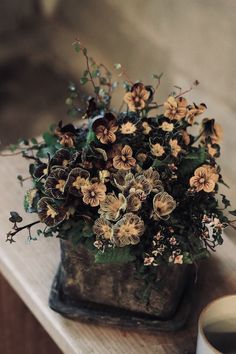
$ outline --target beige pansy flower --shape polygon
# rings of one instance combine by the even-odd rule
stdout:
[[[127,212],[136,212],[141,209],[142,203],[140,199],[139,195],[138,195],[134,193],[135,194],[130,194],[127,198],[127,209],[126,207]]]
[[[90,183],[87,185],[81,187],[81,189],[83,196],[83,202],[92,206],[92,207],[96,207],[99,206],[100,203],[105,200],[106,196],[105,191],[106,193],[106,187],[103,183],[99,182],[94,182],[96,183]]]
[[[177,157],[180,151],[181,151],[181,147],[178,143],[178,140],[176,139],[170,139],[169,144],[171,148],[171,155],[175,157]]]
[[[153,199],[153,211],[151,216],[154,220],[163,219],[168,219],[173,210],[176,208],[176,202],[171,195],[170,195],[166,192],[163,192],[156,194]]]
[[[138,216],[132,213],[128,213],[114,225],[114,233],[113,238],[114,242],[117,247],[123,247],[130,244],[134,245],[140,242],[140,238],[143,234],[145,229],[143,220]]]
[[[169,123],[165,121],[164,121],[160,127],[163,131],[170,132],[172,132],[174,127],[174,124],[173,123]]]
[[[141,83],[136,83],[138,84],[134,84],[131,90],[131,92],[127,92],[124,97],[125,104],[126,102],[128,106],[130,111],[136,111],[144,109],[148,100],[150,95],[149,91],[146,90],[144,85]]]
[[[132,157],[133,152],[130,146],[129,145],[125,145],[124,147],[117,150],[116,155],[113,159],[113,167],[119,170],[129,170],[136,165],[136,160]]]
[[[127,204],[127,203],[126,199],[123,194],[119,193],[117,198],[116,194],[109,193],[106,195],[106,199],[102,202],[100,204],[99,214],[100,214],[107,219],[112,221],[116,221],[120,216],[120,213],[125,211]]]
[[[198,107],[195,103],[192,105],[187,107],[187,113],[186,117],[189,124],[192,125],[194,124],[195,118],[202,114],[206,109],[207,108],[205,104],[203,103],[201,103]]]
[[[146,135],[147,135],[151,132],[152,128],[148,123],[149,122],[143,122],[142,125],[143,129],[143,133]]]
[[[158,143],[154,144],[151,144],[151,154],[154,156],[159,157],[163,156],[163,155],[165,152],[164,147]]]
[[[158,193],[164,190],[163,189],[162,183],[160,180],[160,176],[158,172],[151,167],[150,168],[142,172],[144,176],[148,182],[151,188],[151,190],[157,193]]]
[[[107,113],[103,118],[99,118],[95,120],[92,126],[98,140],[103,144],[110,144],[115,142],[116,140],[116,136],[115,134],[118,129],[118,127],[116,119],[111,113]]]
[[[113,230],[112,225],[109,221],[104,218],[100,218],[96,220],[93,226],[93,231],[95,235],[99,238],[105,239],[106,240],[111,241],[113,236]]]
[[[128,122],[121,124],[121,126],[120,130],[123,135],[125,135],[134,134],[136,132],[137,128],[135,124],[129,121]]]
[[[214,191],[217,180],[217,174],[212,170],[210,166],[206,165],[203,165],[195,170],[194,175],[194,176],[190,178],[190,186],[196,190],[197,192],[204,191],[207,193],[210,193]]]
[[[165,112],[164,111],[164,116],[172,120],[172,119],[179,120],[183,119],[186,115],[187,111],[187,101],[182,97],[176,98],[172,96],[170,96],[164,104]]]

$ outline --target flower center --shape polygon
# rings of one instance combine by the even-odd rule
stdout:
[[[202,177],[199,179],[199,183],[203,184],[205,182],[205,178]]]
[[[60,190],[62,193],[64,191],[65,181],[66,180],[58,180],[58,182],[56,186],[55,187],[55,188]]]
[[[122,161],[125,162],[126,162],[127,159],[126,156],[122,155],[121,158]]]
[[[90,197],[95,197],[95,195],[96,195],[94,191],[91,191],[90,195],[92,196]]]
[[[51,206],[47,205],[47,216],[48,216],[54,219],[57,215],[57,213]]]
[[[108,129],[106,127],[104,130],[104,135],[107,135],[108,133]]]

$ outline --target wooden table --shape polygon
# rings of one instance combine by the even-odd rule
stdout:
[[[202,264],[195,293],[193,310],[188,323],[184,329],[175,333],[162,333],[154,334],[135,331],[126,331],[119,329],[81,323],[66,319],[49,309],[48,304],[48,298],[51,284],[59,263],[59,243],[57,239],[50,238],[48,239],[42,238],[36,241],[27,242],[24,233],[17,237],[17,242],[11,245],[5,242],[5,235],[11,226],[8,220],[10,210],[15,210],[23,213],[22,200],[26,186],[22,188],[16,180],[17,174],[27,175],[27,162],[19,157],[0,158],[0,194],[1,198],[0,211],[0,232],[1,236],[0,253],[0,270],[19,295],[64,353],[69,354],[81,353],[85,354],[94,353],[111,354],[115,353],[140,354],[162,353],[177,354],[194,353],[196,340],[197,320],[200,310],[211,300],[223,295],[236,294],[236,239],[225,236],[224,244],[213,257]],[[27,215],[26,220],[31,221],[35,220],[35,215]]]

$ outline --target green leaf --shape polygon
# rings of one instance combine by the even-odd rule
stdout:
[[[96,78],[100,76],[100,71],[101,70],[97,69],[93,71],[92,72],[91,74],[92,78]]]
[[[45,144],[49,146],[54,145],[56,144],[57,140],[56,136],[55,136],[49,132],[45,132],[43,135],[43,138],[45,142]]]
[[[87,77],[81,77],[80,80],[81,85],[85,85],[89,80]]]
[[[37,145],[38,143],[36,138],[33,138],[32,137],[31,142],[33,145]]]
[[[18,223],[22,222],[23,219],[22,218],[17,212],[13,211],[12,212],[11,210],[10,215],[9,221],[13,223]]]
[[[90,129],[87,134],[86,141],[86,145],[88,145],[96,139],[96,135],[94,131],[91,129]]]
[[[236,216],[236,209],[232,211],[229,211],[230,214],[234,216]]]
[[[76,52],[79,53],[81,49],[80,43],[77,42],[73,44],[73,46]]]
[[[70,108],[67,112],[67,115],[71,117],[76,117],[79,113],[78,109],[75,107]]]
[[[204,147],[201,148],[195,152],[190,153],[190,154],[183,158],[183,159],[179,167],[179,170],[180,174],[184,175],[188,175],[193,173],[195,169],[204,163],[207,155]]]
[[[36,155],[37,157],[42,158],[46,158],[48,157],[48,153],[51,157],[55,154],[56,150],[56,147],[52,146],[47,146],[49,147],[41,147],[38,151]]]
[[[99,264],[108,263],[112,264],[113,263],[126,263],[134,261],[136,257],[130,253],[130,246],[125,246],[127,247],[118,248],[114,248],[106,249],[104,252],[98,251],[96,255],[95,256],[95,263]]]

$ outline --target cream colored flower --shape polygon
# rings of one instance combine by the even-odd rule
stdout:
[[[143,129],[143,133],[146,135],[148,135],[152,129],[152,127],[147,123],[149,122],[143,122],[142,125]]]
[[[114,174],[112,175],[113,183],[119,190],[123,192],[127,189],[131,182],[132,181],[134,180],[134,175],[130,172],[123,170],[119,170]]]
[[[206,109],[207,108],[205,104],[203,103],[202,103],[198,106],[195,104],[188,106],[187,114],[186,116],[187,120],[190,125],[193,125],[195,118],[202,114]]]
[[[210,193],[214,191],[216,182],[217,182],[217,174],[211,170],[211,168],[207,165],[205,165],[200,167],[195,170],[194,175],[190,180],[190,186],[196,190],[197,192],[204,191],[207,193]]]
[[[136,165],[136,160],[132,157],[133,152],[130,146],[129,145],[125,145],[124,147],[117,150],[116,155],[113,159],[113,167],[119,170],[129,170]]]
[[[164,152],[165,154],[165,151],[163,147],[163,146],[158,143],[154,144],[151,144],[151,151],[152,155],[157,156],[155,157],[159,157],[163,156]]]
[[[123,218],[117,222],[114,226],[114,233],[113,237],[115,245],[119,247],[123,247],[130,244],[134,245],[140,242],[140,238],[143,234],[145,229],[143,220],[138,216],[132,213],[126,213]]]
[[[169,123],[165,121],[165,123],[164,121],[160,127],[163,131],[170,132],[172,132],[174,127],[173,123]]]
[[[176,202],[171,195],[170,195],[166,192],[163,192],[156,194],[153,199],[153,211],[151,216],[154,220],[163,219],[168,219],[173,210],[176,208]]]
[[[135,134],[133,133],[135,133],[137,129],[136,125],[129,121],[128,122],[121,124],[121,126],[120,130],[123,135]]]
[[[171,148],[171,155],[175,157],[179,156],[178,155],[181,150],[181,146],[178,144],[178,140],[176,139],[170,139],[169,143]]]
[[[183,119],[186,115],[187,111],[187,101],[182,97],[176,99],[175,97],[171,96],[170,96],[164,104],[165,112],[164,111],[164,116],[172,120],[172,119],[179,120]]]
[[[105,200],[106,196],[105,191],[106,193],[106,187],[103,183],[99,182],[94,182],[96,183],[91,183],[88,185],[82,186],[81,190],[83,195],[83,201],[85,204],[89,204],[93,207],[95,207],[99,206],[100,203]]]
[[[113,236],[113,230],[112,225],[109,221],[104,218],[100,218],[96,220],[93,226],[93,231],[98,238],[102,238],[106,240],[111,241]]]
[[[127,209],[126,207],[127,212],[136,212],[141,209],[142,203],[140,199],[139,195],[134,193],[135,194],[130,194],[127,198]]]
[[[120,213],[125,211],[127,204],[127,203],[126,199],[123,194],[119,193],[117,198],[116,194],[109,193],[106,195],[106,199],[102,202],[100,204],[99,214],[100,214],[107,219],[112,221],[116,221],[120,216]]]
[[[151,187],[151,190],[157,193],[158,193],[164,190],[163,189],[162,183],[160,180],[160,176],[158,172],[151,167],[150,168],[142,172],[144,176],[148,182]]]
[[[144,175],[140,174],[141,175],[136,175],[134,179],[130,181],[130,182],[128,185],[126,190],[131,194],[136,193],[142,193],[140,194],[146,196],[151,193],[152,187],[152,186],[150,182],[148,181]]]
[[[114,143],[116,140],[116,136],[115,134],[118,129],[118,127],[116,119],[111,113],[107,113],[103,118],[99,118],[95,120],[92,126],[98,140],[103,144],[107,144]]]
[[[136,83],[138,84],[134,84],[131,90],[131,92],[127,92],[124,97],[125,104],[126,102],[128,106],[130,111],[135,111],[144,109],[147,101],[149,99],[150,93],[146,90],[144,85],[141,83]]]

